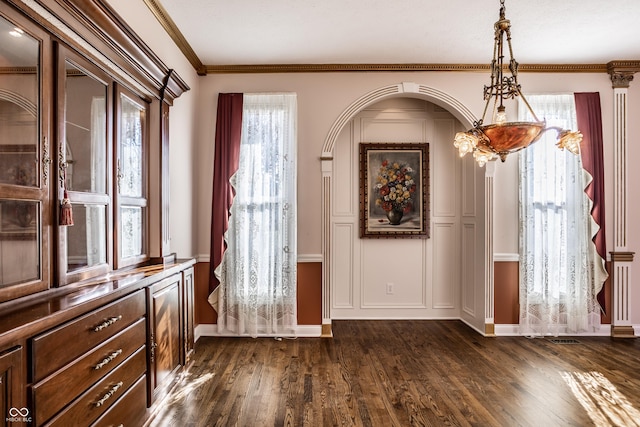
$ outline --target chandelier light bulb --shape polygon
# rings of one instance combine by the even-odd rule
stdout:
[[[501,125],[507,122],[507,116],[504,107],[500,107],[497,112],[496,115],[495,119],[495,123]]]
[[[468,153],[470,153],[474,151],[477,145],[478,141],[477,137],[466,132],[459,132],[455,135],[454,142],[454,147],[458,148],[460,157],[462,157]]]
[[[581,132],[577,131],[568,131],[564,130],[566,131],[561,132],[559,140],[556,145],[561,149],[566,149],[572,153],[576,155],[580,153],[580,143],[582,142],[583,136]]]
[[[479,167],[483,167],[488,161],[492,160],[494,156],[493,153],[492,153],[485,151],[480,150],[476,150],[473,154],[474,158],[476,161]]]

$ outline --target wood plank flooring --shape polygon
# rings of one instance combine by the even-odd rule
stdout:
[[[529,339],[521,337],[484,338],[459,321],[386,321],[333,321],[333,339],[305,338],[276,340],[271,338],[222,338],[202,337],[196,344],[195,361],[153,422],[153,426],[525,426],[640,426],[640,339],[615,340],[608,337],[576,337],[577,344],[556,344],[547,339]]]

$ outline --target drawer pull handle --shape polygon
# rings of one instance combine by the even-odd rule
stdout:
[[[102,406],[107,400],[111,397],[123,386],[123,382],[121,381],[115,385],[99,400],[95,403],[95,406],[98,407]]]
[[[118,349],[118,350],[112,353],[103,359],[100,363],[96,364],[94,369],[97,370],[101,369],[103,367],[114,360],[114,359],[122,353],[122,349]]]
[[[120,315],[116,317],[112,317],[106,320],[102,323],[94,328],[94,332],[98,332],[108,327],[118,321],[122,319],[122,315]]]

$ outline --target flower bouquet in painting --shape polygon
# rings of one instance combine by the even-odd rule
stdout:
[[[387,217],[391,225],[399,225],[402,220],[403,215],[412,211],[414,207],[414,200],[413,196],[416,190],[416,185],[413,176],[414,169],[409,165],[396,162],[391,162],[387,159],[384,159],[381,164],[376,178],[375,189],[377,193],[375,204],[380,207],[387,213]]]

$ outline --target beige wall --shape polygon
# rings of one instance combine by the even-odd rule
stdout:
[[[489,82],[485,73],[403,72],[211,75],[199,78],[141,1],[111,0],[113,6],[170,68],[174,68],[192,89],[177,100],[171,114],[171,178],[172,200],[171,222],[172,248],[180,256],[195,256],[206,262],[209,255],[210,206],[216,102],[219,92],[261,92],[284,91],[297,93],[299,113],[299,254],[306,256],[321,254],[321,182],[320,157],[327,134],[338,117],[352,102],[376,88],[403,82],[414,82],[443,91],[477,114],[483,110],[482,87]],[[613,91],[607,74],[601,73],[526,73],[519,76],[525,93],[587,92],[600,91],[604,126],[608,247],[612,248],[611,228],[613,224]],[[494,252],[498,254],[516,254],[518,250],[517,233],[517,158],[513,155],[506,163],[498,165],[495,177],[495,215]],[[629,130],[628,153],[630,158],[640,159],[640,147],[637,142],[640,132],[640,82],[634,82],[629,91]],[[636,252],[640,241],[640,226],[635,219],[640,218],[640,199],[635,191],[630,191],[628,202],[628,250]],[[632,267],[631,322],[640,325],[640,269]],[[628,183],[640,182],[640,168],[629,166]]]

